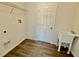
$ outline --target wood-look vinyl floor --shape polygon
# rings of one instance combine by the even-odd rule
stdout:
[[[6,55],[3,57],[71,57],[74,55],[70,54],[68,56],[68,53],[67,55],[65,51],[58,52],[57,50],[57,47],[55,45],[47,43],[47,42],[38,41],[27,39],[25,40],[11,51]]]

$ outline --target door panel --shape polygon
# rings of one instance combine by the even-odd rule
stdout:
[[[36,27],[37,25],[36,30],[36,39],[44,41],[51,43],[55,43],[56,41],[55,30],[54,25],[55,27],[55,20],[56,12],[57,4],[56,3],[52,4],[54,3],[50,4],[52,3],[39,3],[37,9],[38,10],[37,14]]]
[[[39,40],[43,40],[48,41],[46,40],[50,38],[48,34],[49,33],[49,29],[48,26],[38,25],[37,32],[37,37]]]

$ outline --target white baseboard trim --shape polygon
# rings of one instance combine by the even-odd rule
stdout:
[[[56,42],[48,42],[43,40],[35,39],[34,39],[30,37],[25,38],[27,39],[34,40],[46,42],[52,44],[56,45]]]
[[[71,51],[71,52],[74,57],[78,57],[77,54]]]

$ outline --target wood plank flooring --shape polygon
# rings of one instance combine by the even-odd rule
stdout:
[[[6,55],[3,57],[72,57],[72,54],[67,55],[69,54],[65,54],[67,53],[65,51],[59,52],[57,52],[57,47],[55,45],[47,43],[47,42],[38,41],[27,39],[25,40],[11,51]]]

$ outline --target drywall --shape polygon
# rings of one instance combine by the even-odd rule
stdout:
[[[0,49],[1,47],[0,51],[0,55],[6,51],[4,50],[7,50],[7,48],[4,48],[7,47],[9,47],[7,45],[4,47],[3,44],[4,46],[4,42],[10,39],[9,34],[10,36],[10,32],[8,30],[10,29],[7,27],[11,26],[9,25],[9,21],[6,21],[10,19],[9,16],[9,15],[11,8],[6,6],[0,5]],[[6,32],[7,33],[4,33],[4,29]],[[7,34],[8,34],[8,35],[7,36]]]
[[[74,18],[74,10],[75,12],[74,7],[74,3],[69,3],[65,2],[67,3],[59,3],[58,6],[56,15],[56,19],[55,23],[57,23],[55,25],[56,29],[58,32],[63,31],[71,31],[72,26]]]
[[[58,32],[63,31],[69,31],[73,30],[74,31],[78,34],[79,34],[79,4],[71,3],[60,3],[57,10],[59,11],[57,11],[56,22],[56,28]],[[75,39],[73,43],[72,50],[71,51],[74,56],[79,56],[79,38]]]
[[[73,43],[72,50],[71,51],[73,55],[73,56],[78,57],[79,57],[79,38],[76,38]]]
[[[11,7],[4,5],[1,4],[0,7],[0,49],[1,47],[0,52],[0,56],[2,56],[6,54],[8,52],[18,44],[22,42],[25,38],[24,27],[24,11],[22,11],[18,9],[14,8],[12,12],[13,13],[10,13],[13,7]],[[19,19],[23,22],[21,23],[18,22]],[[3,32],[6,31],[6,33]],[[6,43],[7,41],[8,43]],[[9,41],[10,42],[8,42],[8,41]]]
[[[75,10],[76,8],[75,13],[75,17],[72,29],[74,31],[78,34],[79,34],[79,4],[77,4]],[[73,55],[79,57],[79,38],[75,39],[73,43],[72,50],[71,50]]]
[[[36,20],[35,22],[36,18],[36,3],[26,3],[25,8],[25,9],[28,11],[24,13],[26,13],[25,16],[26,16],[25,19],[25,25],[24,28],[25,26],[25,31],[26,37],[30,39],[34,39],[35,33],[35,28]]]

